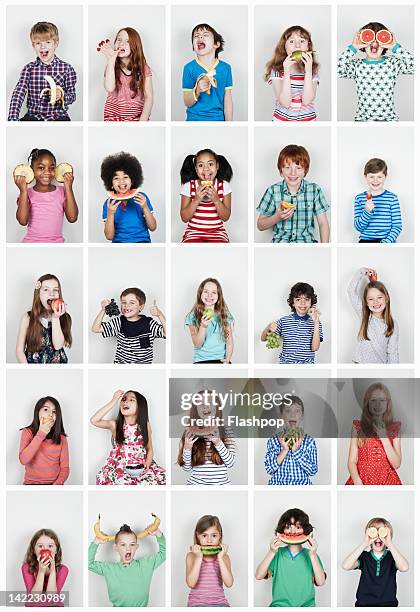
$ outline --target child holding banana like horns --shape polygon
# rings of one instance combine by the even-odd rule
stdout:
[[[159,528],[160,519],[153,514],[154,522],[137,534],[126,524],[122,525],[115,536],[109,536],[103,533],[100,528],[100,516],[94,526],[95,538],[89,547],[89,560],[88,569],[96,574],[104,576],[107,584],[108,594],[113,607],[148,607],[150,586],[154,570],[165,561],[165,538]],[[149,535],[155,536],[159,546],[159,551],[155,554],[146,556],[139,559],[133,559],[139,546],[138,541]],[[102,562],[95,560],[98,545],[107,542],[113,542],[113,548],[119,553],[120,561],[112,563]]]

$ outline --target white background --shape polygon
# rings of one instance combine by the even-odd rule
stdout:
[[[380,22],[394,33],[396,41],[413,54],[414,46],[414,36],[413,25],[414,21],[413,6],[401,6],[396,2],[392,5],[387,6],[382,3],[378,6],[374,5],[356,7],[352,5],[338,7],[338,27],[337,50],[339,54],[347,48],[352,43],[355,33],[368,22]],[[412,121],[414,117],[414,80],[413,75],[398,75],[394,96],[397,115],[400,121]],[[345,121],[353,121],[356,112],[357,100],[355,83],[353,79],[338,78],[337,91],[338,100],[337,115],[338,120]],[[358,53],[358,57],[366,58],[365,54]]]
[[[341,248],[338,252],[338,272],[337,297],[339,306],[338,313],[338,361],[342,363],[351,363],[361,319],[356,314],[349,300],[347,293],[347,288],[352,278],[360,268],[367,267],[375,269],[378,273],[378,280],[384,283],[390,295],[392,316],[397,321],[399,328],[399,347],[400,363],[409,363],[413,361],[413,342],[412,323],[414,315],[412,300],[407,300],[407,287],[412,288],[414,284],[413,253],[412,248],[385,248],[374,245],[378,248],[370,247],[360,248]]]
[[[225,588],[225,594],[230,606],[247,606],[248,563],[249,546],[247,504],[247,493],[243,492],[207,491],[172,492],[172,518],[171,523],[172,543],[171,566],[172,585],[171,606],[186,606],[189,590],[186,584],[185,573],[185,559],[190,546],[194,543],[194,530],[198,520],[203,516],[208,514],[218,516],[223,530],[223,543],[228,545],[228,553],[231,560],[234,583],[231,588]]]
[[[254,573],[257,566],[265,556],[269,549],[269,545],[274,533],[281,515],[290,508],[298,508],[309,514],[309,520],[314,528],[314,538],[318,543],[318,554],[323,564],[324,569],[327,574],[327,581],[322,587],[315,587],[316,605],[320,607],[330,605],[330,596],[331,582],[328,577],[331,573],[331,549],[330,496],[329,491],[304,491],[289,488],[281,491],[254,491]],[[271,600],[272,579],[255,581],[254,590],[254,605],[268,607]]]
[[[415,538],[413,538],[412,528],[414,521],[414,500],[413,493],[408,491],[386,490],[338,491],[338,520],[339,529],[337,534],[338,572],[338,606],[354,606],[356,592],[360,577],[360,570],[344,571],[340,566],[344,559],[363,541],[366,525],[371,518],[382,517],[389,521],[393,528],[393,541],[396,547],[408,561],[410,566],[406,573],[397,572],[397,596],[400,606],[413,606],[414,570],[413,572]]]
[[[114,535],[125,522],[136,532],[140,531],[153,522],[152,512],[161,519],[160,529],[168,539],[169,528],[165,515],[165,498],[163,493],[159,491],[150,492],[143,489],[140,493],[135,490],[96,492],[89,492],[88,520],[88,543],[92,542],[94,538],[93,526],[99,514],[101,515],[101,528],[104,533]],[[108,597],[105,578],[92,572],[88,572],[89,606],[111,607]],[[167,561],[154,571],[150,589],[149,606],[154,607],[165,606],[165,565],[170,561],[167,549]],[[152,555],[158,552],[158,545],[155,537],[151,536],[140,540],[136,555],[137,560],[146,555]],[[110,543],[99,545],[96,556],[96,561],[109,562],[119,562],[119,556]],[[84,557],[87,565],[87,548]]]
[[[279,133],[271,128],[256,128],[254,143],[254,204],[254,238],[257,243],[272,243],[273,229],[262,231],[258,230],[256,225],[259,214],[255,209],[259,204],[266,190],[269,186],[282,180],[277,167],[278,156],[284,147],[291,144],[295,144],[305,147],[310,157],[310,168],[304,180],[318,184],[321,188],[328,203],[331,207],[331,164],[330,127],[317,126],[313,129],[308,127],[297,126],[287,126],[286,130]],[[318,225],[315,217],[315,239],[319,241]],[[331,213],[331,208],[326,212],[329,218]]]
[[[6,110],[8,111],[11,95],[18,80],[21,71],[26,64],[35,60],[37,56],[33,48],[30,38],[30,30],[35,23],[42,21],[52,22],[58,28],[59,38],[59,44],[55,52],[56,56],[73,67],[77,77],[75,102],[69,106],[68,115],[72,121],[82,121],[83,103],[83,74],[82,69],[83,59],[83,29],[82,6],[49,5],[29,6],[26,2],[24,10],[21,5],[7,7],[6,71]],[[26,112],[26,105],[24,101],[20,114],[21,118]]]
[[[165,241],[165,193],[164,189],[165,163],[165,136],[164,129],[151,126],[142,126],[141,136],[130,124],[119,124],[102,127],[90,127],[89,133],[89,242],[109,243],[104,234],[104,222],[102,218],[102,211],[103,205],[108,196],[101,177],[101,164],[106,156],[124,151],[133,155],[140,161],[143,172],[143,183],[139,190],[147,194],[153,207],[158,229],[150,233],[152,243]]]
[[[132,27],[139,33],[141,40],[146,61],[152,72],[152,80],[154,92],[154,101],[150,119],[154,121],[161,121],[165,119],[164,107],[166,82],[164,77],[165,63],[165,53],[162,43],[166,38],[165,31],[164,6],[118,6],[115,2],[114,6],[105,6],[101,5],[89,7],[88,47],[89,63],[89,120],[102,121],[106,97],[106,93],[103,83],[103,77],[106,65],[106,57],[97,51],[98,42],[109,38],[112,44],[118,31],[126,27]]]
[[[193,9],[189,6],[174,6],[172,10],[171,24],[172,36],[171,52],[172,56],[171,63],[171,80],[172,95],[171,99],[172,111],[172,121],[184,121],[186,117],[186,109],[183,102],[182,85],[183,66],[197,57],[192,48],[191,35],[193,28],[200,23],[208,23],[221,35],[225,42],[224,49],[217,58],[231,65],[233,84],[232,94],[233,104],[233,120],[238,121],[246,121],[248,116],[247,101],[247,83],[248,77],[245,57],[248,44],[247,37],[247,6],[211,5],[204,5],[194,4]]]
[[[142,290],[146,296],[146,304],[141,313],[147,316],[151,316],[149,310],[155,299],[159,308],[166,314],[164,289],[165,285],[164,260],[164,253],[162,249],[156,248],[151,251],[147,251],[140,248],[123,246],[122,248],[102,248],[90,249],[89,258],[89,332],[89,363],[113,363],[116,349],[116,338],[103,338],[101,333],[94,333],[90,331],[93,322],[100,309],[101,300],[114,298],[120,308],[120,294],[127,288],[136,287]],[[165,363],[165,339],[156,339],[154,343],[154,363]],[[104,320],[108,320],[109,316],[105,315]]]
[[[233,335],[234,347],[232,359],[232,363],[247,363],[247,338],[246,329],[248,314],[248,304],[246,300],[247,290],[247,250],[240,247],[227,250],[226,247],[215,248],[199,246],[199,248],[187,249],[179,248],[174,250],[172,254],[172,276],[171,280],[172,316],[171,332],[172,336],[172,363],[192,363],[193,355],[193,344],[188,326],[184,326],[185,318],[194,306],[198,287],[202,281],[209,277],[217,279],[221,285],[224,299],[234,320],[233,327]],[[187,276],[184,271],[190,268],[192,258],[194,262],[194,268]]]
[[[330,48],[331,42],[329,34],[331,25],[330,6],[311,6],[294,4],[287,6],[259,6],[255,8],[254,27],[255,60],[254,69],[254,111],[255,120],[271,121],[274,107],[274,94],[272,88],[264,80],[265,66],[273,56],[275,48],[285,30],[294,25],[299,25],[310,32],[314,50],[320,67],[319,71],[320,81],[314,102],[318,120],[329,121],[331,117],[331,52]]]
[[[48,149],[55,155],[57,163],[67,162],[72,165],[74,174],[73,191],[79,210],[78,220],[74,223],[69,223],[64,216],[63,233],[66,242],[83,242],[83,162],[82,129],[74,126],[70,132],[64,126],[59,123],[44,125],[42,133],[38,128],[33,126],[29,123],[24,125],[18,130],[13,127],[7,128],[7,146],[8,154],[5,181],[6,185],[7,235],[8,242],[21,242],[27,231],[27,227],[22,226],[16,221],[17,199],[19,195],[19,190],[13,180],[13,170],[19,163],[28,163],[29,154],[33,148]],[[34,187],[34,181],[27,187]],[[61,184],[57,182],[53,183],[57,186]]]
[[[72,325],[71,329],[73,341],[72,348],[65,348],[69,363],[81,363],[83,351],[82,292],[83,281],[82,276],[82,249],[73,247],[64,249],[62,245],[46,247],[28,247],[23,248],[16,247],[8,249],[6,309],[7,333],[7,362],[12,363],[17,363],[15,351],[18,331],[21,319],[24,313],[31,310],[32,306],[35,283],[40,276],[47,274],[53,274],[60,280],[63,298],[68,306],[68,311],[72,318]]]
[[[344,386],[340,396],[339,426],[342,437],[347,431],[349,438],[339,437],[337,441],[338,454],[337,465],[338,469],[337,480],[338,484],[344,484],[349,476],[347,465],[348,453],[353,419],[360,420],[362,414],[363,400],[366,391],[370,385],[379,382],[387,386],[391,394],[393,419],[402,423],[400,436],[401,440],[402,462],[400,467],[397,471],[403,484],[408,485],[414,484],[413,430],[414,426],[413,419],[416,408],[414,397],[414,381],[408,381],[408,384],[400,380],[392,380],[392,378],[374,378],[359,380],[355,379],[353,384],[348,384]]]
[[[307,282],[313,287],[318,299],[317,306],[321,313],[324,339],[315,355],[315,363],[330,363],[331,337],[330,333],[331,317],[330,254],[327,249],[317,246],[279,246],[257,248],[255,254],[255,314],[254,337],[255,363],[278,363],[279,349],[266,349],[266,343],[261,341],[260,337],[263,330],[267,325],[292,312],[287,302],[291,288],[297,282]]]
[[[173,242],[180,243],[186,228],[180,217],[181,190],[180,172],[184,159],[191,154],[196,154],[200,149],[209,148],[219,155],[223,155],[231,165],[233,172],[233,177],[230,183],[232,190],[231,200],[232,204],[231,209],[232,213],[230,219],[224,223],[230,242],[247,242],[248,208],[247,204],[248,192],[247,184],[248,174],[248,135],[246,129],[235,126],[234,132],[228,132],[221,126],[210,127],[206,126],[198,128],[193,124],[188,123],[187,130],[185,126],[172,128],[171,184],[171,238]]]
[[[383,188],[397,194],[400,204],[403,228],[397,242],[414,242],[414,216],[415,206],[414,182],[415,176],[413,155],[401,155],[401,150],[413,150],[414,144],[414,134],[412,129],[408,127],[393,128],[385,130],[381,125],[364,126],[340,127],[338,134],[338,163],[340,171],[340,179],[338,183],[337,225],[339,242],[359,242],[360,234],[354,228],[354,199],[357,193],[361,193],[367,189],[367,185],[364,175],[364,166],[368,160],[376,157],[384,160],[388,167],[388,175]]]
[[[82,521],[82,496],[80,492],[70,491],[63,491],[58,495],[49,495],[47,504],[45,490],[9,491],[7,495],[7,525],[6,548],[7,556],[6,573],[7,589],[15,591],[25,591],[21,570],[30,541],[35,532],[43,528],[52,529],[58,536],[62,550],[62,563],[68,567],[69,573],[62,591],[69,591],[70,606],[83,606],[83,599],[82,568],[86,557],[84,553]]]
[[[61,407],[62,419],[69,449],[69,458],[70,474],[64,485],[83,485],[83,375],[82,370],[58,370],[53,377],[51,371],[15,370],[8,370],[7,375],[6,405],[15,408],[8,410],[6,461],[7,459],[7,483],[11,485],[17,485],[23,482],[25,467],[19,463],[19,449],[21,433],[20,429],[31,424],[33,417],[35,405],[40,398],[47,396],[51,396],[58,400]]]
[[[118,389],[139,391],[146,398],[148,405],[149,420],[152,430],[152,440],[154,452],[154,459],[159,466],[166,467],[165,452],[165,446],[167,437],[166,424],[165,375],[162,371],[151,371],[146,374],[137,370],[125,370],[121,371],[96,369],[89,372],[89,389],[88,398],[89,413],[87,418],[89,430],[89,484],[94,485],[97,472],[104,466],[111,448],[111,431],[98,428],[90,424],[89,420],[97,410],[111,400],[114,392]],[[118,413],[118,404],[103,418],[116,420]]]

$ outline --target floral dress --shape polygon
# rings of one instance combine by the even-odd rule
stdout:
[[[25,355],[27,359],[27,363],[39,364],[44,363],[44,364],[55,363],[68,363],[68,358],[63,348],[56,350],[53,345],[52,338],[52,323],[50,319],[41,318],[41,347],[39,351],[35,352],[30,352],[25,349]]]
[[[149,469],[140,470],[140,474],[134,476],[135,470],[130,470],[130,466],[137,466],[145,463],[147,452],[140,429],[137,423],[131,424],[124,423],[123,429],[124,435],[124,444],[117,444],[113,439],[113,447],[108,456],[106,463],[98,473],[96,477],[96,485],[166,485],[166,476],[165,469],[159,466],[153,461]]]
[[[358,447],[358,454],[357,469],[360,477],[364,485],[402,485],[401,481],[395,469],[390,463],[387,457],[382,443],[380,439],[376,437],[369,437],[362,446]],[[396,421],[389,425],[387,429],[387,435],[391,442],[399,435],[401,423]],[[353,426],[357,433],[361,432],[361,424],[360,420],[353,420]],[[345,485],[354,485],[353,480],[350,476]]]

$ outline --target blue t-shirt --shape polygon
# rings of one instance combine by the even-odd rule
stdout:
[[[210,90],[210,95],[204,92],[199,95],[198,100],[194,105],[186,109],[187,117],[187,121],[224,121],[224,97],[226,89],[232,89],[233,84],[232,79],[232,74],[230,65],[225,62],[217,59],[213,67],[216,73],[214,77],[216,81],[217,87],[212,86]],[[206,73],[210,70],[207,66],[201,64],[196,58],[184,66],[183,75],[182,88],[185,93],[193,90],[196,84],[197,79],[203,72]]]
[[[114,220],[115,234],[112,243],[126,243],[151,242],[149,231],[142,210],[140,206],[133,197],[120,203],[114,215]],[[102,217],[105,222],[107,218],[107,199],[103,205]],[[153,212],[153,208],[148,197],[145,193],[138,192],[146,198],[147,205],[150,211]]]
[[[226,341],[222,333],[219,323],[220,317],[216,313],[207,328],[203,345],[200,347],[194,347],[193,363],[212,360],[223,360],[226,356]],[[185,325],[195,325],[196,322],[193,311],[186,316]],[[229,312],[227,317],[229,325],[233,322],[233,318]]]

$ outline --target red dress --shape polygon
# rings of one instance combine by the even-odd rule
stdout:
[[[391,465],[387,457],[380,438],[372,437],[366,440],[363,445],[358,447],[358,454],[357,469],[360,477],[364,485],[401,485],[402,483],[395,469]],[[388,427],[387,432],[388,437],[391,442],[398,436],[401,425],[397,420]],[[358,434],[361,430],[361,424],[360,420],[353,420],[353,426]],[[354,485],[351,475],[345,484],[350,485]]]

